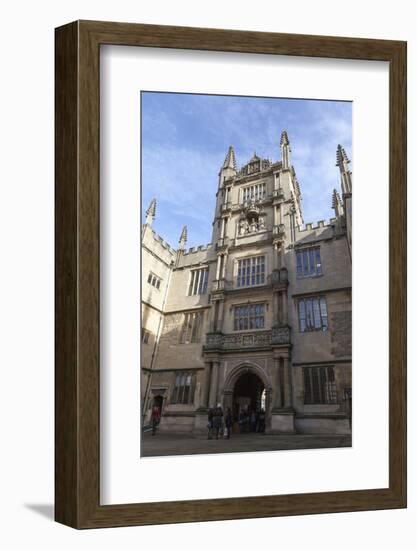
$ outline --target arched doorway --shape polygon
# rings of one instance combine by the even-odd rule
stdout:
[[[245,371],[237,379],[233,388],[232,405],[232,413],[234,421],[239,423],[239,431],[243,432],[258,431],[260,426],[259,420],[262,409],[265,417],[265,403],[266,389],[262,380],[258,375],[251,371]]]

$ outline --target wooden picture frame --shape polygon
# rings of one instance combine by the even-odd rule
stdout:
[[[85,21],[77,21],[56,29],[56,325],[55,478],[56,484],[55,517],[57,521],[75,528],[91,528],[265,517],[397,508],[406,507],[406,42],[177,27]],[[100,46],[106,44],[182,49],[381,61],[389,62],[390,109],[389,216],[390,237],[389,262],[389,487],[378,489],[236,498],[114,505],[101,505],[99,491],[100,402],[99,307],[99,200],[99,66]]]

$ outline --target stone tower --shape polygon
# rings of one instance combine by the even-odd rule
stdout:
[[[280,160],[273,161],[256,153],[238,169],[234,148],[230,146],[219,172],[212,228],[212,243],[186,250],[187,228],[183,227],[177,251],[173,250],[149,228],[144,246],[143,281],[147,281],[142,296],[150,296],[142,305],[149,319],[154,319],[155,335],[145,335],[146,342],[154,341],[154,348],[142,356],[149,361],[141,367],[148,381],[144,410],[149,412],[153,402],[162,404],[161,430],[206,432],[208,409],[220,403],[223,408],[230,408],[235,419],[245,409],[265,409],[267,433],[350,433],[345,395],[351,395],[351,174],[345,150],[339,144],[336,158],[341,180],[341,196],[336,189],[331,196],[335,217],[328,222],[304,223],[301,190],[291,158],[291,147],[288,133],[284,130],[277,139]],[[150,228],[155,212],[154,201],[147,211],[146,226]],[[156,299],[160,316],[157,323]]]

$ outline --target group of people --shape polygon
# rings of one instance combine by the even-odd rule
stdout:
[[[231,435],[233,419],[232,421],[232,412],[228,406],[224,414],[220,403],[219,402],[215,408],[210,408],[208,412],[208,439],[219,439],[219,436],[223,435],[225,438],[229,439]]]
[[[231,438],[232,429],[234,422],[233,416],[230,407],[227,407],[224,414],[220,403],[218,403],[216,407],[208,409],[208,439],[219,439],[219,435],[227,439]],[[265,433],[265,411],[262,407],[259,411],[248,409],[241,410],[236,420],[239,426],[238,431],[242,433],[246,432],[261,433]]]
[[[241,410],[238,417],[238,421],[240,428],[241,432],[265,433],[265,411],[262,407],[259,411],[252,409],[245,409]]]
[[[224,413],[220,403],[215,407],[208,410],[208,439],[217,439],[221,436],[227,439],[230,439],[234,422],[233,415],[229,406]],[[239,426],[238,431],[242,433],[248,432],[259,433],[265,433],[265,411],[262,407],[259,411],[249,409],[242,409],[235,420]],[[161,417],[161,411],[159,406],[154,405],[151,414],[151,421],[152,435],[155,436]]]

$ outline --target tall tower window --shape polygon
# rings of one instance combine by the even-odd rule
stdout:
[[[201,269],[196,269],[191,271],[190,284],[189,283],[188,294],[189,296],[206,294],[207,290],[209,269],[207,268],[203,268]]]
[[[238,306],[234,308],[234,331],[243,330],[263,329],[265,325],[265,304],[250,304],[252,305]]]
[[[320,247],[313,247],[315,248],[310,248],[296,251],[297,274],[297,278],[313,277],[322,275],[322,265],[320,251]]]
[[[201,332],[203,316],[203,312],[189,312],[184,314],[184,319],[180,335],[179,343],[182,344],[199,343],[201,338]]]
[[[259,183],[254,185],[248,186],[242,189],[243,198],[243,202],[249,201],[252,200],[257,200],[261,199],[265,197],[265,183]]]
[[[301,299],[298,302],[299,324],[300,330],[301,332],[316,331],[328,331],[328,324],[327,305],[324,297],[310,297]]]
[[[265,283],[265,256],[257,256],[238,260],[237,286],[240,287],[253,286],[260,285]]]

